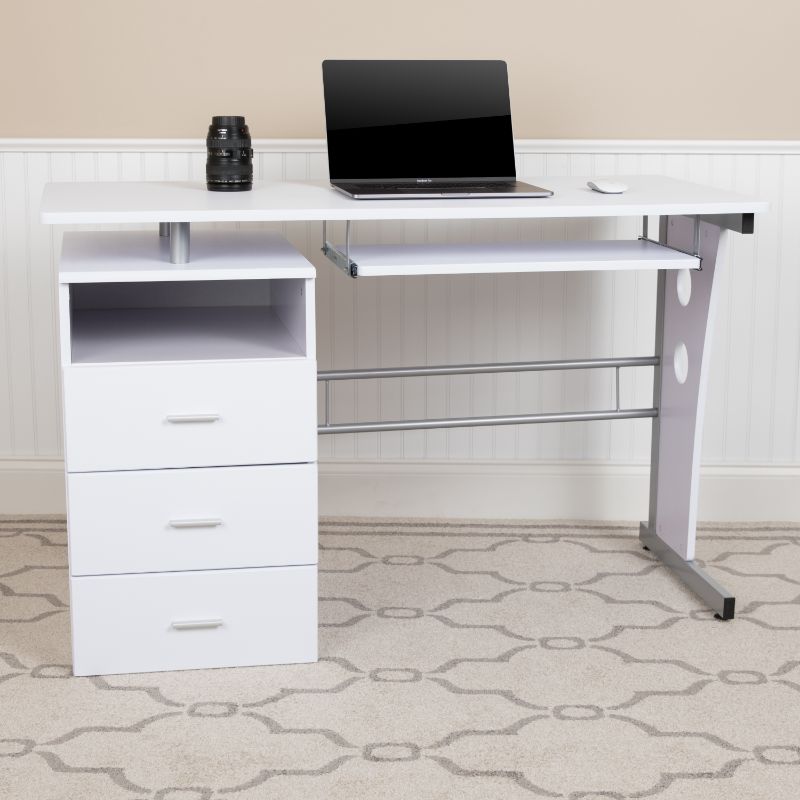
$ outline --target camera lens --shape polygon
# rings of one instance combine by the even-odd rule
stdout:
[[[207,161],[206,166],[207,188],[212,191],[245,191],[251,189],[253,175],[251,137],[244,116],[214,116],[207,135]]]

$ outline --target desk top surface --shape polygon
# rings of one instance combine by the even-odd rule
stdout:
[[[252,191],[235,193],[208,192],[201,182],[101,182],[51,183],[45,187],[40,217],[45,224],[91,224],[122,223],[347,220],[494,219],[604,217],[655,215],[733,214],[760,213],[768,210],[768,202],[732,192],[660,176],[620,176],[629,186],[628,192],[618,195],[603,195],[588,189],[585,177],[535,177],[522,179],[554,190],[554,196],[547,198],[479,198],[416,200],[353,200],[332,189],[327,181],[303,182],[257,182]]]

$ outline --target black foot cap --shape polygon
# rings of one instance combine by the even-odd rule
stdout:
[[[717,620],[726,621],[733,619],[735,615],[735,597],[726,597],[724,600],[722,614],[716,613],[714,615]]]

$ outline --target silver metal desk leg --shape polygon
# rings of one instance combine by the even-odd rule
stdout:
[[[640,539],[644,547],[658,557],[664,565],[674,572],[677,577],[692,591],[712,608],[721,620],[728,620],[734,618],[735,606],[735,598],[733,594],[710,576],[693,560],[684,560],[658,536],[650,535],[647,523],[641,522],[640,527]]]
[[[694,563],[700,455],[710,355],[718,283],[714,280],[716,271],[722,268],[729,233],[710,223],[700,222],[698,242],[703,270],[659,271],[658,284],[655,355],[660,356],[660,364],[655,368],[654,403],[660,415],[653,420],[649,520],[640,526],[640,540],[722,619],[733,619],[735,598]],[[689,250],[695,243],[695,221],[686,217],[661,217],[660,241]]]

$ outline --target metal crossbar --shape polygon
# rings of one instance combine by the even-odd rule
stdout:
[[[318,426],[318,433],[325,434],[490,426],[535,423],[650,418],[658,416],[658,408],[621,409],[619,387],[619,370],[623,367],[658,366],[658,356],[618,358],[517,362],[465,365],[451,365],[319,371],[317,381],[325,384],[325,407],[324,424]],[[615,391],[615,408],[610,410],[538,413],[517,415],[458,417],[436,419],[335,423],[330,422],[330,381],[484,374],[512,372],[603,369],[612,368],[616,370]]]

